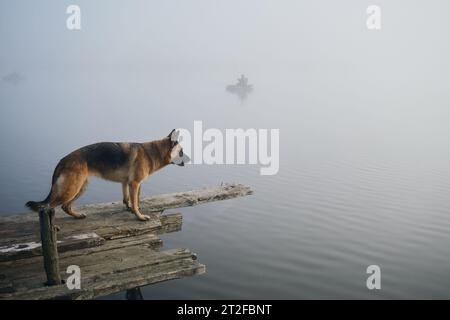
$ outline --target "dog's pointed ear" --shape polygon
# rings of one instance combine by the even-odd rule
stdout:
[[[173,142],[177,142],[179,137],[180,132],[178,131],[180,130],[175,130],[175,129],[171,132],[170,137],[171,141]]]
[[[173,129],[169,134],[167,137],[171,138],[173,133],[174,133],[176,129]]]

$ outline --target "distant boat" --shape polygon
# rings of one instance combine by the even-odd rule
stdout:
[[[232,93],[241,94],[249,93],[253,91],[253,86],[251,85],[244,85],[246,86],[238,85],[228,85],[226,88],[227,91]]]
[[[231,93],[236,94],[242,99],[244,99],[247,95],[253,91],[253,85],[248,84],[248,79],[243,75],[238,79],[238,83],[234,85],[228,85],[226,88],[227,91]]]

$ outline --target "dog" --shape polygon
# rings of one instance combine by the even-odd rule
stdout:
[[[169,135],[162,139],[143,143],[123,143],[103,142],[90,145],[77,149],[60,160],[53,173],[51,189],[46,199],[38,202],[30,201],[26,203],[26,207],[37,212],[45,208],[54,208],[61,205],[64,212],[77,219],[86,218],[85,214],[73,210],[72,205],[86,190],[89,176],[96,176],[111,181],[122,183],[123,202],[127,209],[133,212],[139,220],[145,221],[151,218],[141,213],[139,207],[139,196],[141,184],[149,175],[171,164],[182,166],[189,161],[189,157],[184,154],[181,146],[178,141],[179,132],[174,129]]]

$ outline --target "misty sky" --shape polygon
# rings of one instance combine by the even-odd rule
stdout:
[[[158,113],[152,113],[153,122],[164,123],[164,132],[176,126],[185,127],[194,120],[209,117],[204,111],[227,103],[213,95],[244,72],[256,88],[252,101],[261,110],[265,110],[263,127],[281,127],[304,116],[298,106],[334,105],[333,109],[325,111],[330,118],[342,106],[353,106],[370,114],[382,105],[388,118],[390,108],[402,108],[410,113],[433,106],[429,128],[436,128],[436,121],[443,122],[438,136],[449,133],[443,124],[448,115],[450,72],[450,22],[448,18],[450,3],[445,0],[421,1],[373,1],[351,0],[293,1],[253,0],[127,1],[98,0],[90,1],[41,1],[1,0],[0,5],[0,77],[13,80],[21,90],[13,90],[5,79],[0,86],[0,98],[3,134],[14,138],[14,129],[8,127],[15,118],[23,120],[23,114],[45,122],[50,116],[57,120],[73,113],[85,122],[92,121],[92,129],[99,121],[87,112],[105,116],[105,109],[109,119],[123,118],[123,105],[136,111],[129,119],[144,126],[142,107],[151,105]],[[366,7],[373,4],[380,5],[382,12],[382,30],[372,32],[366,28]],[[66,27],[66,7],[75,3],[81,7],[81,31],[69,31]],[[234,126],[248,127],[257,125],[246,119],[255,115],[250,114],[232,118]],[[191,110],[189,118],[174,117],[162,110],[170,110],[185,115],[187,107]],[[29,137],[33,124],[28,122],[21,135]],[[426,120],[422,114],[414,119],[416,127]],[[212,122],[222,118],[211,115],[208,119],[212,125],[223,125]],[[298,118],[283,116],[294,111]],[[109,122],[102,130],[114,130]],[[124,137],[127,131],[123,129],[117,137]],[[88,108],[85,116],[79,112]],[[404,120],[397,115],[400,124]]]
[[[173,66],[184,63],[203,66],[217,63],[229,65],[251,64],[258,68],[290,68],[319,61],[325,66],[332,67],[339,61],[341,66],[361,68],[366,67],[374,71],[392,63],[406,79],[419,73],[430,80],[449,81],[448,71],[445,75],[440,70],[449,70],[448,57],[450,53],[450,22],[448,16],[450,5],[448,1],[364,1],[358,0],[330,1],[277,1],[269,0],[238,1],[234,0],[224,1],[199,0],[183,1],[116,1],[106,0],[84,1],[16,1],[2,0],[0,4],[0,69],[3,75],[15,69],[24,73],[31,68],[113,68],[139,68],[162,64]],[[71,32],[65,28],[66,15],[65,10],[70,3],[80,5],[82,14],[82,31]],[[378,4],[382,10],[382,31],[372,33],[366,29],[366,7],[371,4]]]
[[[103,116],[107,105],[109,119],[124,117],[121,110],[125,104],[137,111],[129,118],[138,123],[142,117],[138,114],[144,105],[151,105],[159,111],[151,116],[160,117],[168,131],[175,126],[185,127],[196,119],[204,119],[211,105],[220,106],[223,101],[209,95],[235,80],[241,73],[245,73],[256,87],[253,102],[266,111],[263,127],[280,127],[297,119],[282,115],[293,112],[302,117],[299,106],[334,105],[334,109],[352,105],[366,112],[384,106],[388,117],[390,108],[403,108],[411,113],[434,106],[429,128],[436,128],[436,121],[444,122],[448,115],[450,72],[450,22],[447,17],[450,10],[449,1],[364,1],[358,0],[336,1],[276,1],[272,0],[234,1],[193,0],[189,1],[121,1],[104,0],[83,1],[16,1],[2,0],[0,4],[0,77],[17,80],[17,87],[23,86],[23,91],[13,91],[5,80],[0,85],[0,103],[8,108],[2,109],[2,131],[10,135],[8,115],[22,116],[17,110],[28,107],[27,116],[58,119],[64,115],[47,110],[54,105],[58,112],[73,112],[74,108],[91,110]],[[366,28],[366,7],[372,4],[380,5],[382,12],[382,30],[372,32]],[[75,3],[81,7],[81,31],[69,31],[66,27],[66,7]],[[184,115],[190,101],[192,117],[166,123],[169,114],[161,114],[162,110],[172,109]],[[246,120],[253,115],[232,118],[239,125],[246,127],[256,125]],[[89,114],[83,116],[78,112],[80,119],[93,122]],[[220,118],[210,115],[211,126]],[[421,115],[415,118],[416,124],[425,118]],[[449,132],[441,126],[440,136]],[[327,115],[333,117],[333,110],[327,110]],[[105,124],[105,131],[112,125]]]

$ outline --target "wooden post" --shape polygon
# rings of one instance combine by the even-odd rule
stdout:
[[[126,300],[144,300],[141,292],[140,287],[135,287],[137,288],[128,289],[126,292]]]
[[[44,209],[39,212],[40,228],[41,239],[42,247],[42,251],[44,262],[44,267],[46,272],[47,278],[47,285],[57,285],[62,283],[60,275],[58,254],[57,247],[57,234],[56,236],[57,228],[53,224],[54,217],[55,213],[54,209]]]

